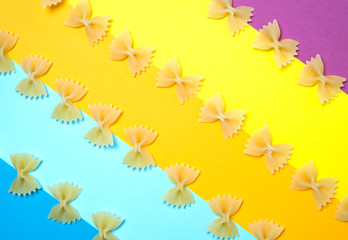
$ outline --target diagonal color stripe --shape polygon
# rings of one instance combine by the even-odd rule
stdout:
[[[251,25],[257,29],[260,29],[269,22],[277,19],[283,31],[283,38],[293,38],[300,42],[299,49],[300,47],[298,58],[303,62],[308,61],[317,54],[321,55],[325,63],[326,71],[328,75],[334,74],[348,78],[348,63],[345,59],[348,51],[348,29],[346,26],[347,20],[348,0],[333,0],[329,1],[323,0],[304,0],[300,1],[294,0],[267,0],[267,3],[263,0],[233,0],[236,6],[246,5],[254,7],[255,11],[254,17]],[[342,90],[348,93],[348,83],[346,83]]]
[[[115,137],[116,146],[112,148],[101,148],[93,147],[82,137],[89,129],[95,126],[95,121],[83,113],[84,120],[76,124],[60,124],[49,117],[56,104],[61,101],[59,95],[51,89],[47,88],[49,97],[37,100],[30,100],[21,96],[13,90],[18,82],[26,75],[16,64],[17,73],[9,76],[0,78],[0,96],[6,101],[1,101],[0,108],[5,117],[1,119],[0,157],[10,164],[10,154],[18,152],[31,153],[43,160],[42,164],[32,175],[39,181],[44,190],[48,192],[48,187],[61,181],[71,181],[84,189],[81,194],[72,204],[79,212],[82,218],[94,227],[91,216],[91,212],[102,211],[109,211],[125,219],[124,223],[114,234],[121,239],[165,239],[170,240],[213,239],[204,229],[216,218],[205,201],[194,193],[195,204],[185,209],[175,209],[161,202],[162,195],[173,186],[163,170],[157,167],[144,171],[133,171],[122,164],[122,159],[131,148],[119,138]],[[241,240],[255,240],[246,230],[238,226]]]

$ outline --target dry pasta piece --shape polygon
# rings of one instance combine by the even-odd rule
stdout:
[[[313,197],[316,204],[320,211],[324,205],[325,206],[330,203],[332,198],[334,198],[334,194],[336,193],[337,183],[338,179],[330,178],[324,178],[317,180],[317,171],[314,164],[311,160],[308,164],[306,164],[298,170],[297,170],[295,175],[293,175],[293,180],[291,181],[292,185],[291,184],[290,189],[301,191],[312,189],[313,191]]]
[[[15,67],[11,59],[8,55],[8,52],[12,50],[16,44],[19,36],[7,31],[4,31],[0,30],[0,73],[3,74],[9,73],[11,72],[15,72]]]
[[[26,97],[35,98],[43,97],[47,95],[46,89],[43,83],[39,78],[47,73],[50,68],[52,64],[50,61],[39,56],[35,55],[36,56],[30,56],[25,58],[21,60],[21,65],[23,70],[28,76],[19,82],[15,89],[19,93]]]
[[[239,33],[240,30],[244,30],[244,29],[248,24],[248,22],[251,22],[251,17],[253,16],[252,12],[255,10],[253,8],[245,6],[242,6],[234,8],[232,6],[232,0],[212,0],[212,3],[209,4],[210,8],[208,10],[209,12],[207,16],[209,18],[219,19],[223,18],[227,16],[228,18],[228,27],[230,32],[233,37],[235,33]]]
[[[344,197],[344,199],[338,207],[338,211],[336,213],[338,214],[334,217],[338,220],[348,222],[348,197]]]
[[[81,218],[79,214],[76,209],[69,204],[69,203],[77,198],[81,192],[83,188],[79,188],[71,183],[60,183],[55,185],[47,187],[54,197],[59,200],[59,204],[58,204],[52,208],[48,216],[48,218],[54,221],[62,222],[63,224],[67,223],[76,222],[76,220],[80,220]]]
[[[217,92],[216,96],[212,96],[212,98],[208,99],[201,110],[199,122],[212,123],[217,121],[221,121],[221,130],[223,135],[226,140],[229,137],[233,137],[233,134],[237,134],[243,124],[244,117],[245,111],[239,110],[233,110],[225,113],[225,105],[221,95]]]
[[[208,232],[212,235],[218,238],[223,239],[223,238],[227,239],[231,238],[232,239],[235,237],[239,237],[239,233],[235,224],[232,220],[232,216],[238,211],[242,203],[242,199],[238,199],[235,197],[227,196],[223,195],[222,197],[218,196],[217,198],[213,198],[211,201],[207,201],[209,206],[214,213],[220,217],[211,223],[205,231]]]
[[[82,116],[79,109],[74,103],[79,100],[87,93],[88,89],[83,86],[83,85],[68,79],[64,80],[63,79],[59,80],[56,80],[57,91],[60,96],[62,100],[55,108],[50,118],[54,118],[59,121],[64,122],[71,122],[81,120]]]
[[[102,40],[103,36],[105,36],[107,31],[110,24],[109,22],[111,18],[107,16],[98,16],[91,18],[92,12],[90,4],[88,0],[83,0],[73,8],[64,24],[70,27],[79,28],[84,26],[86,32],[87,38],[91,45],[97,44],[99,40]]]
[[[333,99],[341,90],[341,88],[346,80],[347,79],[342,77],[333,75],[325,76],[324,73],[324,66],[320,55],[317,55],[316,58],[311,58],[311,61],[306,61],[306,65],[303,70],[300,71],[299,80],[297,84],[304,86],[311,87],[315,85],[319,85],[318,86],[317,90],[320,103],[323,104]]]
[[[255,237],[259,240],[274,240],[278,238],[280,236],[284,229],[284,227],[280,226],[277,224],[273,223],[273,221],[268,222],[267,220],[263,221],[259,220],[261,221],[257,222],[256,221],[252,224],[250,223],[248,224],[252,234]]]
[[[283,168],[283,165],[287,163],[287,161],[292,153],[293,146],[288,144],[272,144],[272,136],[269,128],[266,126],[263,128],[260,127],[259,131],[255,131],[255,135],[251,135],[251,139],[248,139],[248,144],[244,145],[246,146],[244,153],[254,156],[265,156],[266,165],[269,170],[273,175],[275,171],[279,171],[280,168]]]
[[[117,240],[119,239],[109,232],[116,229],[123,223],[123,219],[117,217],[112,214],[105,212],[99,212],[95,213],[92,213],[92,217],[94,224],[100,233],[94,237],[93,240]]]
[[[93,106],[89,105],[88,107],[90,111],[92,117],[97,123],[97,127],[92,128],[85,136],[84,138],[88,139],[88,141],[94,145],[107,147],[108,146],[113,146],[114,142],[112,134],[110,127],[112,124],[116,122],[122,112],[122,110],[112,106],[111,104],[109,105],[100,103],[99,105],[95,104]]]
[[[131,73],[135,78],[136,74],[141,74],[141,71],[145,71],[145,68],[148,67],[152,57],[154,57],[152,53],[156,50],[149,47],[145,47],[133,48],[133,41],[131,36],[127,30],[126,30],[118,36],[112,42],[110,54],[110,59],[119,61],[128,58],[128,65]]]
[[[64,0],[41,0],[42,6],[44,8],[48,7],[46,6],[52,7],[53,5],[57,5],[57,4],[62,2]]]
[[[263,28],[256,36],[255,42],[252,47],[262,50],[269,50],[273,48],[275,52],[274,53],[274,59],[279,69],[285,66],[291,62],[297,54],[298,46],[299,42],[291,39],[286,39],[279,41],[280,35],[280,29],[277,20],[274,20],[273,23],[269,23],[268,25],[263,27]]]
[[[146,127],[142,127],[140,124],[140,127],[134,126],[133,128],[129,127],[128,129],[123,129],[128,139],[134,147],[128,152],[123,160],[123,162],[129,167],[137,169],[148,168],[151,166],[155,166],[156,164],[151,154],[145,147],[151,145],[154,141],[158,135],[158,133],[153,131],[153,130]]]
[[[190,191],[185,186],[192,184],[196,179],[199,175],[200,171],[193,168],[189,167],[189,165],[185,166],[184,164],[177,164],[174,166],[166,167],[165,170],[171,182],[173,182],[176,186],[172,188],[163,196],[162,201],[173,206],[184,207],[191,204],[195,202],[193,197]]]
[[[17,172],[17,177],[12,183],[9,189],[9,192],[13,194],[22,195],[26,195],[26,194],[30,195],[32,192],[36,192],[37,189],[41,189],[41,186],[33,176],[29,175],[29,172],[34,170],[38,167],[41,162],[42,161],[33,156],[28,154],[23,154],[19,153],[17,154],[11,155],[11,160],[14,167],[16,168]]]
[[[194,94],[197,94],[197,91],[200,90],[201,81],[204,77],[194,75],[190,75],[182,77],[182,71],[178,61],[175,57],[171,60],[163,67],[159,73],[159,77],[155,80],[159,81],[156,84],[157,87],[170,87],[176,84],[176,92],[180,103],[184,105],[184,102],[189,100]]]

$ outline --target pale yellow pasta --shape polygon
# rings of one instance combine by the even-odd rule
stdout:
[[[99,233],[99,234],[94,237],[93,240],[117,240],[119,239],[109,232],[116,229],[123,223],[123,219],[117,217],[112,214],[105,212],[98,212],[96,213],[92,213],[92,217],[94,225],[98,229]]]
[[[32,192],[36,192],[37,189],[41,189],[41,187],[37,181],[33,176],[29,175],[29,172],[34,171],[39,165],[41,161],[32,155],[19,153],[17,154],[10,155],[12,163],[14,167],[17,171],[17,177],[12,183],[9,189],[9,192],[13,194],[22,195],[26,195],[26,194],[30,195]]]
[[[87,93],[88,89],[83,86],[83,85],[68,79],[64,80],[63,79],[59,80],[56,80],[57,91],[61,98],[61,102],[56,106],[50,118],[54,118],[61,122],[72,122],[77,121],[83,119],[80,111],[74,103],[79,100]]]
[[[317,179],[317,171],[314,164],[311,160],[308,164],[306,164],[298,170],[297,170],[295,175],[293,175],[293,180],[291,181],[292,185],[291,184],[290,188],[295,190],[302,191],[310,189],[312,190],[314,200],[319,210],[324,206],[331,202],[331,200],[336,192],[337,185],[338,179],[331,178],[327,178]]]
[[[300,71],[299,79],[296,83],[303,86],[311,87],[315,85],[318,85],[317,91],[320,103],[323,104],[331,100],[341,91],[341,87],[343,87],[343,83],[347,79],[342,77],[333,75],[325,76],[324,73],[324,66],[320,55],[317,55],[316,58],[311,58],[311,61],[306,61],[306,65],[303,70]]]
[[[236,226],[231,217],[236,214],[240,207],[242,203],[242,199],[238,199],[235,197],[227,196],[223,195],[222,197],[218,196],[217,198],[213,198],[211,201],[207,201],[209,206],[214,213],[220,217],[212,222],[205,231],[218,238],[223,239],[223,238],[227,239],[231,238],[232,239],[235,237],[240,237]]]
[[[277,20],[274,20],[273,23],[269,23],[268,25],[263,27],[256,36],[255,42],[252,47],[262,50],[269,50],[274,49],[274,59],[279,69],[286,65],[290,64],[291,60],[294,60],[297,54],[298,46],[299,42],[291,39],[286,39],[279,41],[280,35],[280,29]]]
[[[64,0],[41,0],[42,6],[44,8],[48,7],[47,6],[51,7],[58,4],[59,3],[60,3]]]
[[[15,89],[19,93],[26,97],[33,98],[37,98],[47,96],[47,92],[45,87],[43,83],[39,78],[47,73],[50,68],[52,64],[51,62],[39,56],[35,55],[36,56],[31,56],[21,59],[21,65],[23,70],[28,76],[19,82]]]
[[[111,52],[110,59],[120,61],[128,58],[128,65],[131,73],[135,78],[136,74],[141,74],[141,71],[145,71],[145,68],[148,67],[152,57],[153,57],[153,53],[155,49],[148,47],[143,47],[133,48],[133,41],[131,36],[127,30],[126,30],[118,36],[116,36],[116,39],[112,41],[111,49],[110,54]]]
[[[251,138],[247,140],[249,143],[245,145],[246,147],[244,153],[254,156],[264,156],[265,158],[266,165],[269,170],[273,175],[275,171],[277,171],[284,166],[292,153],[293,146],[288,144],[272,144],[272,136],[269,129],[266,125],[264,128],[260,128],[259,131],[255,131],[255,135],[251,135]]]
[[[190,165],[185,166],[184,164],[177,164],[174,166],[166,167],[165,170],[171,182],[173,182],[176,186],[172,188],[163,196],[162,201],[173,206],[180,207],[184,207],[194,203],[194,199],[192,193],[185,187],[191,184],[195,181],[198,176],[200,172],[192,168],[188,166]]]
[[[110,105],[100,103],[99,105],[96,104],[92,106],[90,105],[88,106],[92,117],[97,123],[97,127],[92,128],[85,136],[88,141],[94,145],[107,147],[109,146],[113,146],[114,142],[112,134],[110,127],[112,124],[116,122],[122,112],[121,110],[114,107],[110,104]]]
[[[348,197],[344,197],[344,198],[343,202],[342,200],[339,206],[338,207],[338,211],[336,212],[337,214],[335,217],[336,219],[341,221],[348,222]]]
[[[128,152],[123,160],[123,163],[132,168],[139,169],[148,168],[156,165],[156,164],[150,152],[145,147],[152,144],[157,137],[158,133],[153,131],[152,129],[148,129],[147,127],[143,127],[140,125],[139,127],[135,126],[133,128],[129,127],[128,129],[123,129],[128,139],[134,147]]]
[[[226,140],[229,137],[233,137],[234,134],[237,134],[243,124],[244,117],[245,111],[239,110],[234,110],[225,112],[225,105],[221,95],[217,92],[216,96],[212,96],[212,98],[207,100],[207,101],[201,109],[200,117],[199,122],[210,123],[217,122],[215,121],[220,121],[221,125],[221,130],[223,135]]]
[[[273,223],[273,221],[268,222],[267,220],[263,221],[259,220],[261,221],[257,222],[255,221],[253,224],[249,223],[249,227],[251,232],[253,236],[259,240],[274,240],[278,238],[284,230],[284,227],[280,226],[277,224]]]
[[[97,16],[92,19],[92,12],[90,4],[88,0],[83,0],[75,6],[70,13],[67,20],[64,24],[70,27],[78,28],[85,27],[87,38],[91,45],[97,44],[107,33],[111,18],[106,16]]]
[[[8,52],[12,50],[16,44],[19,36],[7,31],[4,31],[0,30],[0,74],[6,74],[11,72],[15,72],[15,67],[11,59],[8,55]]]
[[[232,7],[232,0],[212,0],[212,3],[209,4],[210,8],[208,10],[209,12],[207,16],[208,18],[219,19],[223,18],[227,16],[228,18],[227,23],[228,21],[228,27],[230,32],[233,37],[235,33],[239,33],[240,30],[244,30],[244,29],[248,24],[248,22],[251,22],[251,17],[253,16],[252,12],[255,10],[253,8],[245,6],[236,7],[236,8]]]
[[[195,75],[182,76],[182,72],[181,67],[177,59],[174,56],[173,60],[170,60],[161,70],[158,74],[159,74],[156,85],[158,87],[170,87],[176,84],[176,93],[180,103],[184,105],[184,102],[189,100],[194,94],[197,94],[197,91],[200,90],[201,80],[203,80],[203,77]]]
[[[78,197],[82,190],[82,188],[79,188],[71,183],[60,183],[55,185],[47,187],[51,193],[60,203],[52,208],[48,216],[48,218],[58,222],[66,223],[70,224],[72,222],[76,222],[76,220],[80,220],[81,218],[79,214],[75,208],[70,205],[70,202],[74,200]]]

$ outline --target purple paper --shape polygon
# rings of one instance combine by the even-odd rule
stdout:
[[[249,6],[254,8],[254,15],[250,24],[258,30],[276,18],[281,28],[282,35],[282,39],[289,38],[299,41],[299,49],[297,58],[303,62],[309,61],[313,57],[320,54],[324,63],[326,75],[336,75],[348,78],[348,0],[233,0],[233,7],[242,6]],[[348,94],[348,84],[346,81],[342,90]]]

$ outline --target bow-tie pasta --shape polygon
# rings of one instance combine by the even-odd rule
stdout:
[[[46,8],[48,6],[50,7],[54,5],[58,5],[57,4],[62,2],[64,0],[41,0],[42,6],[44,8]]]
[[[212,0],[212,3],[209,4],[210,8],[208,10],[209,12],[207,16],[208,18],[219,19],[223,18],[227,16],[228,18],[228,27],[230,32],[233,37],[235,33],[239,33],[240,30],[244,30],[244,26],[248,26],[248,22],[251,22],[251,17],[253,16],[252,12],[255,10],[253,8],[245,6],[242,6],[234,8],[232,6],[232,0]]]
[[[195,181],[198,176],[200,172],[198,170],[194,170],[194,168],[190,168],[188,165],[186,166],[183,164],[179,165],[177,164],[174,166],[166,167],[165,170],[171,182],[175,184],[176,186],[172,188],[163,196],[162,201],[173,206],[182,207],[189,205],[195,201],[190,191],[185,187],[191,184]]]
[[[296,41],[291,39],[279,40],[280,36],[280,29],[277,20],[274,20],[273,23],[269,23],[266,27],[265,25],[256,36],[255,43],[251,46],[257,49],[263,50],[267,50],[274,49],[274,59],[279,69],[285,66],[291,62],[297,54],[298,47],[296,46],[300,43]]]
[[[331,200],[336,192],[337,185],[336,184],[338,180],[333,178],[327,178],[317,179],[317,171],[315,166],[311,160],[310,162],[299,169],[293,177],[292,184],[290,187],[290,189],[301,191],[312,189],[313,197],[316,204],[320,211],[324,205],[325,206],[332,201]]]
[[[189,100],[194,94],[197,94],[197,91],[200,90],[201,81],[204,77],[194,75],[182,76],[182,72],[181,67],[177,59],[174,56],[173,60],[170,60],[161,70],[158,74],[159,74],[156,85],[158,87],[170,87],[176,84],[176,93],[180,103],[184,105],[184,102]]]
[[[348,222],[348,197],[344,197],[344,199],[338,207],[338,211],[336,212],[337,214],[335,217],[336,219],[341,221]]]
[[[28,154],[22,154],[21,153],[17,154],[11,155],[11,160],[13,165],[17,171],[17,177],[12,183],[9,189],[9,192],[13,194],[22,195],[26,195],[26,194],[30,195],[32,192],[36,192],[37,189],[41,189],[41,187],[37,181],[33,176],[29,175],[29,172],[35,170],[39,165],[41,161],[33,156]]]
[[[106,34],[107,31],[110,24],[109,22],[112,18],[105,16],[98,16],[91,18],[92,12],[90,4],[88,0],[83,0],[75,6],[70,13],[67,20],[64,24],[70,27],[78,28],[85,27],[87,38],[91,45],[97,44]]]
[[[257,222],[255,221],[253,224],[249,223],[249,227],[251,232],[253,236],[259,240],[274,240],[278,238],[280,236],[284,229],[284,227],[280,226],[277,224],[273,223],[273,221],[268,222],[267,220],[263,221],[259,220],[261,221]]]
[[[119,239],[109,232],[116,229],[122,224],[123,220],[123,219],[117,217],[112,214],[105,212],[98,212],[96,213],[92,213],[92,217],[94,225],[98,229],[99,233],[99,234],[94,237],[93,240],[117,240]]]
[[[12,50],[16,44],[18,40],[18,35],[14,35],[14,34],[7,31],[4,31],[0,30],[0,51],[1,49],[0,53],[0,74],[4,74],[12,72],[15,72],[15,68],[13,63],[11,59],[8,55],[8,52]]]
[[[136,74],[141,74],[141,71],[145,71],[145,68],[148,67],[152,57],[153,57],[153,53],[155,49],[148,47],[143,47],[133,48],[133,41],[131,36],[127,30],[126,30],[118,36],[112,42],[110,54],[110,59],[120,61],[128,58],[128,65],[131,73],[135,78]]]

